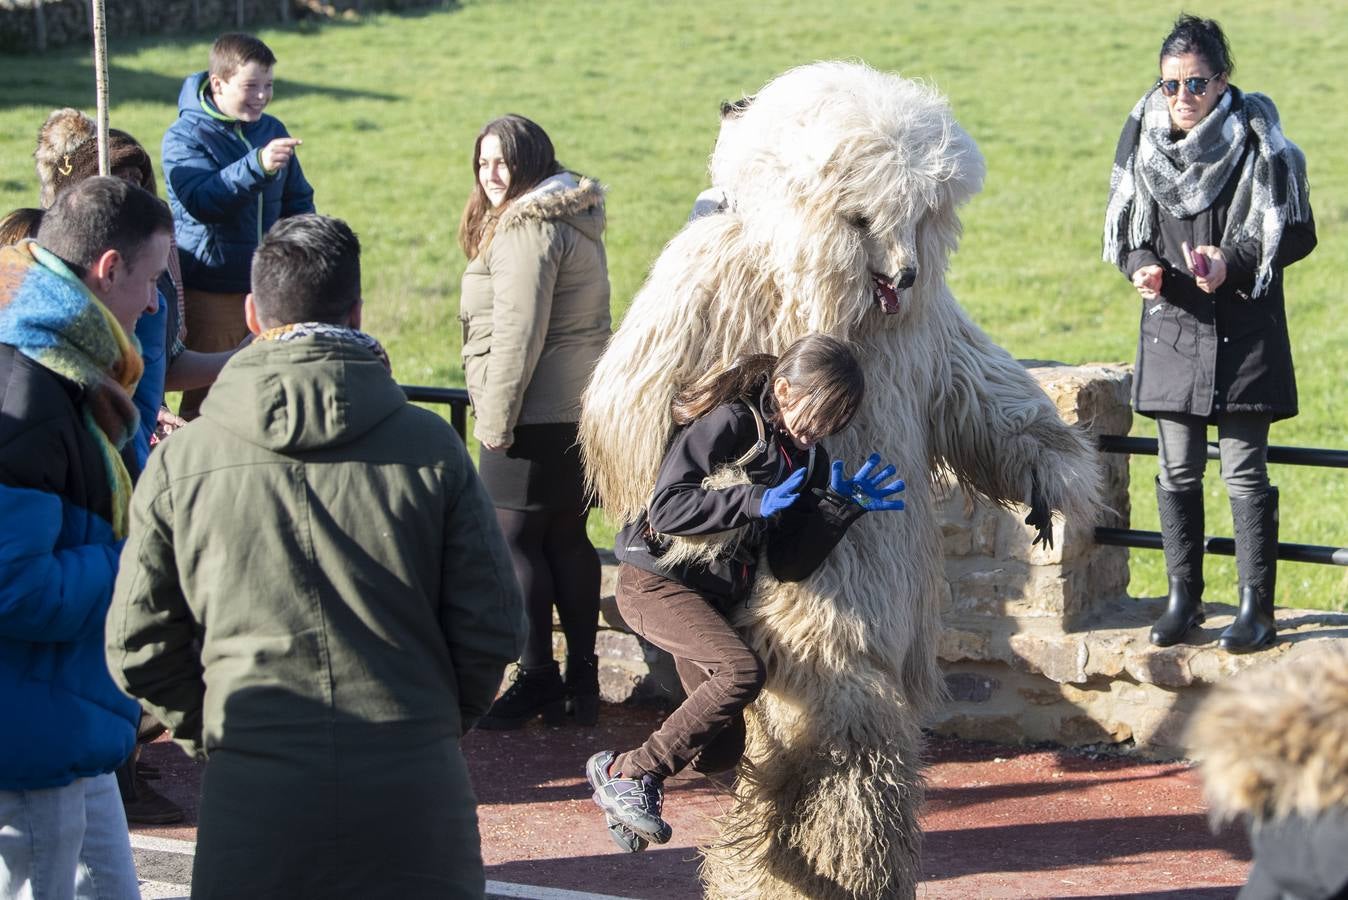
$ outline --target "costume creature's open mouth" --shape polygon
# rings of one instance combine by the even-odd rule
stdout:
[[[899,312],[900,305],[897,286],[894,280],[887,276],[871,271],[871,276],[873,284],[873,297],[876,303],[886,315],[892,315]]]

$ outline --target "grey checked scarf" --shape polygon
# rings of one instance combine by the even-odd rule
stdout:
[[[316,335],[327,336],[355,343],[372,353],[391,374],[391,364],[384,348],[373,336],[358,330],[321,322],[305,322],[278,326],[263,332],[255,338],[259,341],[269,341],[286,342]]]
[[[1147,92],[1134,107],[1120,136],[1111,177],[1104,233],[1103,259],[1121,267],[1129,252],[1147,243],[1155,235],[1158,205],[1175,218],[1189,218],[1211,206],[1239,165],[1237,189],[1229,207],[1222,245],[1258,240],[1261,248],[1252,296],[1262,296],[1273,278],[1273,265],[1285,225],[1307,221],[1311,215],[1304,154],[1282,134],[1277,111],[1271,99],[1259,93],[1244,94],[1231,85],[1214,108],[1191,132],[1174,139],[1167,101],[1158,87]],[[1247,144],[1253,142],[1253,152],[1246,155]]]

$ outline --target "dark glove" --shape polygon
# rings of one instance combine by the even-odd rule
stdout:
[[[766,519],[775,513],[792,505],[798,499],[800,487],[805,478],[806,472],[805,467],[799,467],[778,485],[766,489],[761,500],[760,509],[760,515]]]
[[[897,470],[890,464],[874,475],[870,474],[883,461],[879,453],[872,453],[852,477],[845,476],[843,460],[835,460],[832,465],[830,487],[833,492],[848,498],[867,511],[903,510],[905,506],[904,501],[893,496],[905,490],[905,484],[902,478],[885,487],[883,483],[895,475]]]
[[[1037,533],[1032,543],[1032,547],[1042,543],[1047,550],[1054,547],[1051,508],[1042,490],[1036,473],[1032,478],[1032,483],[1030,499],[1030,510],[1023,522],[1035,528]]]

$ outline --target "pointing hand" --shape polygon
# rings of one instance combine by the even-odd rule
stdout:
[[[296,147],[302,144],[301,140],[293,138],[276,138],[271,141],[260,150],[259,160],[265,171],[269,174],[274,174],[287,166],[295,151]]]

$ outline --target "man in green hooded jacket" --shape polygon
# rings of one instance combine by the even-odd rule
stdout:
[[[192,887],[194,897],[481,897],[485,889],[475,804],[458,741],[491,704],[506,665],[519,655],[523,632],[521,600],[506,547],[463,443],[441,418],[407,403],[376,340],[360,331],[359,241],[343,221],[308,213],[278,222],[257,250],[245,315],[256,340],[227,364],[197,419],[152,454],[133,498],[130,530],[107,627],[108,664],[117,682],[167,723],[188,752],[207,759]]]

